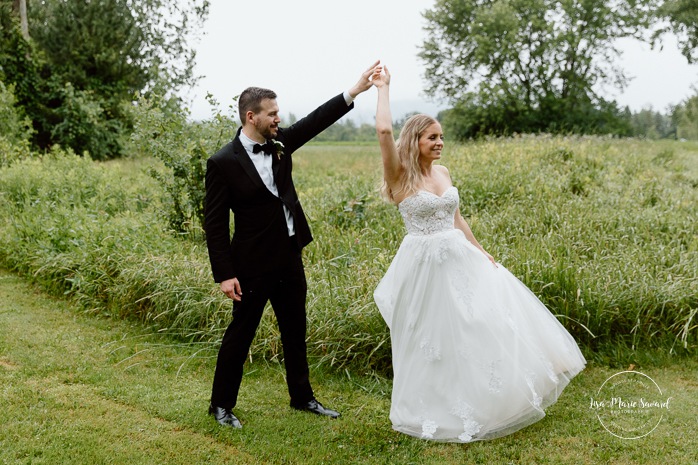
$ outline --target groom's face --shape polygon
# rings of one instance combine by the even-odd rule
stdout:
[[[253,115],[253,123],[256,131],[266,139],[273,139],[278,134],[278,125],[281,121],[279,117],[279,108],[275,99],[263,99],[261,102],[261,110],[257,113]]]

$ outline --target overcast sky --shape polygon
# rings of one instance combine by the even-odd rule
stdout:
[[[267,0],[263,2],[223,0],[210,0],[211,8],[205,31],[197,46],[197,74],[205,76],[187,96],[191,101],[192,116],[197,119],[208,118],[212,112],[204,97],[210,92],[225,109],[246,86],[271,87],[277,94],[282,118],[290,113],[301,117],[324,101],[350,87],[373,61],[379,59],[388,66],[392,73],[391,96],[395,118],[409,111],[421,111],[435,116],[441,105],[429,101],[423,94],[423,64],[417,56],[418,48],[425,37],[421,12],[432,7],[435,0],[354,0],[346,2],[323,0]],[[678,103],[695,93],[691,86],[698,86],[698,65],[689,66],[673,40],[666,40],[663,51],[650,51],[649,46],[633,41],[624,41],[622,66],[633,79],[623,94],[608,95],[635,111],[651,105],[656,110],[665,110],[668,105]],[[375,111],[375,90],[360,95],[350,118],[360,122],[370,122]]]

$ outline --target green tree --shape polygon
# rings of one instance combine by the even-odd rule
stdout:
[[[605,87],[623,89],[628,78],[616,63],[621,53],[616,44],[617,39],[624,37],[642,38],[652,19],[657,0],[437,0],[433,8],[425,12],[427,37],[419,54],[426,65],[427,93],[432,96],[445,97],[454,107],[442,117],[457,131],[456,136],[467,137],[491,133],[554,131],[628,133],[630,128],[615,103],[606,101],[599,93]]]
[[[654,37],[655,41],[664,34],[668,32],[675,34],[678,39],[680,48],[682,53],[690,63],[694,63],[698,62],[698,2],[695,0],[666,0],[658,11],[658,16],[664,20],[668,21],[668,25],[658,29]]]
[[[0,137],[14,143],[18,143],[22,141],[28,140],[31,134],[31,125],[28,119],[22,115],[20,109],[15,106],[15,99],[13,86],[7,88],[0,80]]]
[[[195,54],[191,41],[199,32],[208,12],[208,0],[189,0],[177,2],[165,2],[161,0],[47,0],[29,3],[29,18],[30,44],[13,37],[12,48],[0,50],[0,66],[27,56],[35,71],[24,93],[25,71],[18,66],[4,71],[7,82],[15,84],[18,103],[24,106],[36,129],[35,142],[41,149],[57,143],[71,147],[78,153],[89,150],[93,158],[102,159],[121,155],[123,141],[132,124],[124,105],[133,101],[137,93],[156,92],[174,99],[177,90],[194,83],[193,67]],[[9,4],[12,0],[0,0],[0,6]]]
[[[15,105],[16,100],[13,91],[13,86],[7,87],[0,80],[0,167],[7,166],[17,160],[29,156],[29,143],[32,132],[31,125],[31,121],[22,114],[21,109]]]
[[[27,0],[13,0],[13,8],[19,16],[20,20],[20,28],[22,35],[25,40],[29,39],[28,29],[27,8]]]
[[[166,85],[166,90],[173,92],[194,82],[193,68],[195,52],[188,40],[198,31],[208,12],[208,0],[192,0],[176,2],[165,2],[158,0],[48,0],[37,5],[31,17],[32,36],[46,54],[50,63],[66,81],[83,90],[92,90],[107,96],[115,95],[132,97],[135,92]]]
[[[6,0],[0,0],[0,81],[12,87],[17,106],[23,108],[22,112],[32,118],[38,111],[41,99],[37,92],[40,79],[39,70],[40,66],[30,42],[24,38],[21,29],[19,16],[15,12],[12,1]]]
[[[676,132],[677,138],[682,139],[698,140],[698,88],[696,94],[675,107],[674,111],[673,118],[677,127]]]

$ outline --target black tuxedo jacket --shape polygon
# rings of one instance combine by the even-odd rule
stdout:
[[[240,129],[234,139],[207,160],[205,210],[205,230],[208,249],[214,280],[218,282],[233,278],[258,276],[279,268],[288,256],[289,239],[283,205],[287,206],[293,218],[298,251],[313,240],[308,223],[296,193],[292,178],[292,153],[351,110],[354,104],[347,105],[342,93],[322,105],[305,117],[286,129],[279,128],[276,139],[285,145],[280,156],[273,154],[272,170],[279,194],[278,198],[267,189],[239,139]],[[230,210],[234,216],[234,233],[231,241],[230,230]]]

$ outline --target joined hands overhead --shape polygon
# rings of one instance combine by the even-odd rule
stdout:
[[[380,87],[389,84],[390,76],[386,67],[380,64],[380,60],[378,60],[370,66],[361,76],[359,80],[349,91],[349,95],[354,98],[361,93],[366,91],[373,86]]]
[[[378,88],[384,87],[389,85],[391,77],[387,66],[380,65],[373,68],[373,75],[371,76],[371,80],[374,86]]]

